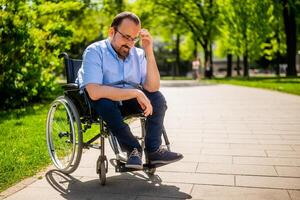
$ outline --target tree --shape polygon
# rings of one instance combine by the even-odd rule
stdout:
[[[222,12],[223,25],[221,30],[222,34],[221,42],[223,47],[226,54],[233,54],[239,56],[243,56],[244,70],[244,76],[247,77],[249,76],[249,59],[254,60],[262,56],[270,56],[274,54],[275,50],[271,44],[270,46],[267,42],[271,37],[272,44],[277,42],[274,39],[274,31],[272,25],[274,21],[273,11],[274,7],[273,2],[270,0],[253,1],[251,0],[240,1],[236,0],[225,0],[221,2],[222,8]]]
[[[39,100],[46,96],[54,90],[56,85],[54,81],[62,71],[62,68],[59,69],[60,63],[57,57],[59,53],[70,48],[70,43],[74,30],[72,26],[64,20],[74,11],[81,8],[82,3],[78,2],[58,2],[60,3],[38,1],[34,2],[20,1],[16,0],[4,2],[1,6],[1,19],[0,38],[1,42],[0,57],[0,88],[1,96],[0,100],[1,108],[7,109],[7,108],[24,106],[29,102]]]
[[[285,30],[286,36],[287,56],[287,62],[288,66],[286,71],[286,75],[289,76],[297,76],[296,65],[296,59],[297,43],[297,39],[296,32],[297,34],[296,25],[296,0],[282,0],[283,7],[283,11]]]
[[[183,36],[189,31],[183,25],[181,20],[178,20],[177,15],[176,16],[177,11],[170,12],[170,7],[165,7],[159,3],[165,3],[167,2],[161,1],[152,1],[136,1],[134,5],[132,6],[132,10],[139,16],[142,22],[142,26],[147,28],[151,30],[152,35],[157,35],[159,40],[163,40],[165,44],[165,49],[169,50],[173,53],[168,55],[170,56],[167,61],[172,67],[172,75],[176,76],[180,74],[181,62],[181,41],[183,40]],[[174,9],[180,9],[180,5],[175,6],[174,1],[170,1],[166,3],[173,3]],[[162,56],[161,54],[157,56]]]
[[[162,10],[164,11],[163,15],[167,16],[166,20],[172,21],[176,20],[175,24],[179,27],[178,30],[184,30],[186,35],[189,31],[193,33],[195,41],[201,45],[204,51],[204,63],[208,63],[208,59],[210,58],[209,62],[212,63],[212,46],[214,39],[219,33],[218,26],[218,17],[219,11],[218,4],[211,0],[205,0],[199,1],[189,0],[185,1],[179,0],[175,1],[171,0],[156,0],[152,2],[154,3],[155,10]],[[212,64],[211,67],[212,72]]]

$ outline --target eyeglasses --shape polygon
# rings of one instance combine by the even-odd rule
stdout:
[[[126,35],[122,33],[116,29],[114,30],[119,33],[122,37],[122,38],[128,40],[126,41],[134,42],[135,43],[139,41],[139,37],[133,38],[130,36]]]

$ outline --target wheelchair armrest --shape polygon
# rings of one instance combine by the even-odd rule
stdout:
[[[64,90],[71,91],[78,91],[79,89],[79,88],[78,84],[74,83],[69,83],[63,86]]]

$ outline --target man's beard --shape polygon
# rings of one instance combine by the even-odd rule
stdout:
[[[130,49],[131,48],[126,45],[123,45],[116,51],[120,58],[124,59],[128,56]]]

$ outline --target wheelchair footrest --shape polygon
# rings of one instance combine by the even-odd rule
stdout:
[[[118,172],[126,172],[139,171],[141,170],[140,169],[128,168],[125,166],[125,163],[118,161],[117,160],[117,165],[115,167],[115,171]],[[168,164],[159,163],[161,164],[154,164],[156,165],[150,164],[143,164],[143,169],[141,169],[142,170],[146,170],[160,167]]]

